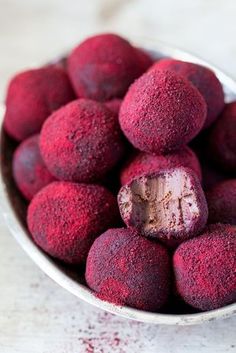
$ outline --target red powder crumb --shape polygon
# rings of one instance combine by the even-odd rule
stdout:
[[[122,103],[119,116],[121,128],[128,139],[136,148],[146,152],[160,154],[165,154],[178,149],[189,142],[192,138],[196,136],[201,129],[206,119],[206,104],[202,96],[196,88],[188,81],[184,78],[174,73],[166,71],[151,70],[143,75],[131,85]]]
[[[161,59],[151,67],[151,69],[168,70],[175,72],[189,80],[197,88],[204,98],[206,102],[207,106],[207,117],[204,126],[205,128],[210,126],[217,118],[223,109],[224,107],[224,94],[222,86],[220,82],[213,71],[208,68],[198,64],[186,62],[178,60],[170,59]]]
[[[209,157],[220,167],[225,171],[236,173],[236,102],[232,102],[234,103],[227,104],[221,116],[213,127],[209,137]]]
[[[116,97],[119,98],[123,97],[131,83],[139,76],[143,73],[143,59],[141,60],[136,49],[131,46],[129,42],[117,35],[111,34],[101,34],[87,39],[74,49],[68,58],[68,72],[78,97],[89,98],[100,101],[105,101]]]
[[[195,236],[201,232],[205,226],[207,221],[208,213],[206,200],[198,178],[193,171],[187,168],[180,167],[161,171],[158,173],[148,174],[135,179],[121,188],[118,195],[118,202],[121,215],[125,223],[128,227],[135,228],[144,236],[157,239],[163,242],[168,246],[173,247],[190,238]]]
[[[236,179],[232,179],[221,182],[217,184],[211,189],[206,193],[209,211],[209,218],[208,223],[215,223],[219,222],[222,223],[226,223],[236,225]]]
[[[116,224],[119,218],[117,205],[115,197],[107,190],[103,186],[93,185],[78,184],[67,182],[53,182],[37,193],[31,202],[28,209],[27,219],[28,227],[35,242],[46,252],[52,256],[70,264],[77,264],[85,261],[90,247],[96,237],[108,228]]]
[[[49,117],[43,126],[40,139],[40,148],[42,156],[50,172],[56,177],[61,180],[75,181],[80,182],[90,182],[102,178],[118,161],[121,157],[124,151],[124,143],[117,119],[113,113],[101,103],[85,99],[79,99],[68,104],[57,111]]]
[[[139,309],[153,311],[160,309],[166,302],[169,294],[170,280],[170,264],[167,250],[162,245],[153,242],[140,236],[133,230],[121,228],[119,229],[110,229],[100,236],[93,244],[89,252],[86,265],[86,281],[90,288],[95,291],[100,298],[121,305],[127,305]]]
[[[36,193],[45,186],[56,179],[50,174],[45,165],[40,154],[39,147],[39,135],[33,135],[21,143],[16,150],[13,157],[13,176],[17,186],[23,195],[27,200],[31,200]]]
[[[173,261],[176,285],[178,292],[187,303],[196,308],[202,310],[209,310],[216,309],[236,301],[236,237],[236,227],[228,225],[215,224],[210,226],[203,235],[185,242],[178,247],[174,255]]]
[[[68,78],[66,72],[61,68],[50,66],[44,68],[29,70],[16,75],[11,81],[8,88],[6,100],[6,111],[4,119],[4,128],[10,136],[19,141],[23,140],[31,135],[39,132],[44,121],[51,113],[63,105],[74,99],[74,94]]]
[[[150,154],[142,152],[137,153],[126,163],[121,172],[121,176],[120,177],[122,185],[126,184],[130,182],[135,178],[143,175],[155,172],[160,172],[161,170],[168,169],[181,166],[191,168],[201,180],[201,167],[197,157],[193,151],[189,147],[185,146],[181,150],[165,155],[158,155]]]

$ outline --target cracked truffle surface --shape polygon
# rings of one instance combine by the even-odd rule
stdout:
[[[206,193],[206,196],[208,204],[209,214],[209,218],[208,223],[226,223],[236,225],[236,179],[229,179],[231,180],[226,180],[217,184],[211,189]]]
[[[118,202],[121,215],[127,226],[137,229],[144,236],[158,239],[171,247],[177,245],[187,239],[195,236],[200,233],[206,224],[208,213],[206,200],[199,181],[194,172],[189,169],[180,167],[178,168],[167,170],[152,174],[142,176],[135,179],[120,189],[118,196]]]
[[[236,226],[216,224],[210,226],[203,235],[187,241],[179,246],[175,252],[173,260],[174,269],[177,291],[186,302],[192,306],[203,311],[208,310],[216,309],[236,301],[236,235]]]
[[[126,40],[117,35],[111,34],[101,34],[87,39],[74,49],[68,58],[68,72],[73,85],[78,97],[93,99],[99,101],[105,101],[114,98],[122,98],[126,92],[130,84],[143,73],[143,68],[141,63],[139,63],[139,56],[135,48]]]
[[[236,102],[234,102],[226,105],[226,106],[222,114],[213,127],[209,137],[209,157],[219,166],[224,170],[228,172],[236,173]]]
[[[181,166],[190,168],[196,173],[201,181],[201,167],[197,157],[193,151],[189,147],[185,146],[181,150],[165,155],[159,155],[149,154],[144,152],[140,152],[136,154],[126,163],[121,172],[121,184],[124,185],[130,182],[135,178],[141,176],[145,174],[149,174],[155,172],[159,172],[163,170]]]
[[[50,184],[37,193],[31,202],[28,209],[27,219],[28,227],[35,242],[39,246],[46,252],[52,256],[70,264],[77,264],[85,262],[89,249],[95,238],[108,228],[116,225],[118,217],[118,209],[115,197],[107,190],[103,186],[93,185],[78,184],[67,182],[61,182],[57,181]]]
[[[30,137],[22,142],[17,148],[14,154],[13,159],[13,176],[18,188],[27,200],[31,200],[36,193],[41,189],[56,179],[51,175],[46,166],[41,156],[39,148],[39,134]]]
[[[205,128],[209,127],[217,118],[222,111],[224,107],[224,94],[222,86],[220,82],[213,71],[208,68],[198,64],[186,62],[178,60],[172,59],[163,59],[155,63],[151,68],[167,70],[169,70],[181,75],[187,79],[197,88],[204,98],[206,102],[207,106],[207,117],[205,122],[204,127]]]
[[[66,73],[63,69],[51,66],[42,68],[29,70],[18,74],[11,80],[8,88],[6,100],[6,111],[4,119],[4,128],[10,136],[16,140],[21,141],[33,134],[38,133],[40,130],[43,123],[49,115],[63,105],[74,99],[74,93]]]
[[[121,105],[119,116],[121,128],[128,139],[135,147],[145,152],[159,154],[165,154],[178,149],[189,142],[192,138],[196,136],[203,126],[206,118],[206,104],[202,96],[196,88],[186,79],[172,72],[154,69],[144,74],[131,85]]]
[[[57,111],[49,117],[43,126],[40,139],[40,148],[42,156],[48,168],[53,175],[61,180],[84,182],[90,182],[102,178],[118,161],[123,154],[124,148],[123,137],[120,130],[117,118],[112,112],[101,103],[85,99],[79,99],[68,104]]]
[[[166,302],[168,298],[170,286],[170,262],[167,250],[161,245],[139,236],[135,230],[120,228],[118,229],[110,229],[95,240],[89,252],[86,265],[86,281],[90,288],[95,291],[100,298],[114,303],[120,305],[127,305],[139,309],[151,311],[156,311],[162,307]]]

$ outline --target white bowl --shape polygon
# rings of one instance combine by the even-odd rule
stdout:
[[[79,298],[90,304],[117,315],[130,319],[153,324],[183,325],[198,324],[206,321],[210,321],[221,318],[225,318],[236,314],[236,304],[232,304],[219,309],[206,312],[189,314],[174,314],[154,313],[138,310],[124,306],[122,307],[98,299],[85,285],[82,277],[78,276],[75,271],[64,266],[48,256],[34,244],[27,230],[24,219],[26,205],[16,188],[12,179],[11,170],[11,160],[14,143],[7,137],[2,128],[0,141],[1,151],[0,194],[0,208],[8,227],[10,231],[21,246],[37,265],[50,277],[61,286]],[[181,50],[171,47],[159,42],[158,41],[142,40],[134,41],[137,46],[147,49],[156,57],[168,56],[179,59],[198,63],[202,64],[214,70],[223,85],[227,102],[236,99],[236,82],[215,67],[196,57]],[[1,116],[3,116],[4,108],[3,105],[0,109]]]

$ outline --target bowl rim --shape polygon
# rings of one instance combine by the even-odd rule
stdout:
[[[205,312],[189,314],[168,314],[148,312],[139,310],[125,306],[119,306],[102,300],[96,297],[90,289],[69,276],[59,268],[53,260],[33,243],[23,226],[18,219],[15,212],[12,207],[7,188],[3,177],[2,168],[0,168],[0,210],[7,226],[11,233],[23,249],[38,266],[38,267],[59,285],[80,299],[96,307],[125,318],[151,324],[180,325],[194,325],[209,321],[226,318],[236,314],[236,303],[217,309]],[[162,56],[167,56],[182,60],[189,61],[205,65],[214,71],[224,87],[227,97],[226,101],[230,101],[236,97],[236,81],[235,81],[216,67],[193,55],[180,49],[167,45],[160,41],[143,38],[130,38],[135,45],[150,51],[159,57]],[[0,117],[1,127],[4,113],[4,106],[0,105]]]

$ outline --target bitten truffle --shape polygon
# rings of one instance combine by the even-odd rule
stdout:
[[[123,138],[119,126],[117,117],[107,108],[101,103],[85,99],[79,99],[68,104],[57,111],[49,117],[43,126],[40,139],[40,147],[42,156],[50,172],[60,180],[83,182],[90,182],[102,178],[118,161],[123,153],[124,147]]]
[[[174,255],[173,261],[176,285],[178,292],[185,301],[192,306],[203,311],[215,309],[225,306],[236,301],[236,235],[236,226],[216,224],[209,227],[203,235],[187,241],[178,247]]]
[[[131,85],[121,105],[119,117],[121,128],[128,139],[136,148],[148,153],[165,154],[178,149],[189,142],[192,138],[196,136],[201,129],[206,119],[206,104],[202,96],[196,88],[186,79],[174,73],[167,71],[159,71],[154,69],[144,74]]]
[[[126,184],[130,182],[135,178],[141,176],[145,174],[149,174],[155,172],[159,172],[162,170],[169,169],[182,166],[187,167],[193,170],[201,180],[201,167],[197,157],[193,151],[189,147],[185,146],[180,150],[176,152],[169,154],[165,155],[160,155],[148,154],[144,152],[140,152],[134,155],[126,164],[123,168],[121,172],[121,183],[122,185]]]
[[[117,35],[113,34],[101,34],[87,39],[74,49],[68,58],[68,72],[75,90],[77,93],[78,97],[93,99],[99,101],[105,101],[114,98],[122,98],[126,92],[130,84],[139,76],[143,73],[143,68],[139,61],[140,61],[137,49],[132,47],[129,42]]]
[[[236,179],[232,179],[230,180],[226,180],[217,184],[211,189],[206,193],[207,200],[209,212],[209,218],[208,223],[226,223],[236,225]]]
[[[137,178],[121,188],[118,195],[118,202],[121,215],[125,223],[128,227],[135,228],[144,236],[158,239],[170,247],[174,247],[187,239],[198,235],[202,230],[206,224],[208,215],[207,203],[198,178],[194,172],[187,168],[180,167],[175,169],[164,170],[157,173],[145,175]]]
[[[17,186],[23,195],[27,200],[31,200],[36,193],[45,186],[55,180],[46,167],[41,156],[39,148],[39,134],[30,137],[21,143],[17,148],[14,154],[13,159],[13,176]]]
[[[105,106],[109,109],[115,114],[117,115],[115,116],[118,116],[120,108],[122,101],[121,99],[114,99],[104,102]]]
[[[29,70],[16,75],[11,81],[8,88],[6,100],[6,111],[4,119],[4,127],[7,133],[14,139],[19,141],[23,140],[31,135],[39,132],[44,121],[51,113],[63,105],[74,99],[74,93],[66,73],[64,69],[51,66],[42,68]]]
[[[160,309],[166,302],[168,298],[170,285],[170,264],[168,252],[162,245],[151,241],[140,236],[133,230],[121,228],[119,229],[111,229],[107,231],[95,240],[89,252],[86,265],[86,281],[90,288],[95,291],[100,298],[114,303],[120,305],[127,305],[141,310],[156,311]]]
[[[236,173],[236,102],[232,102],[234,103],[227,104],[225,109],[220,117],[217,121],[212,130],[209,137],[209,157],[213,161],[224,170],[228,172]]]
[[[29,205],[27,219],[28,226],[35,243],[51,256],[70,264],[78,264],[84,262],[90,247],[96,237],[110,227],[115,225],[118,218],[118,209],[115,197],[107,190],[103,186],[94,185],[78,184],[67,182],[61,182],[57,181],[50,184],[37,193]]]
[[[198,64],[172,59],[162,59],[155,63],[151,68],[159,69],[168,70],[175,72],[190,80],[193,85],[197,88],[204,98],[206,102],[207,106],[207,117],[205,122],[204,127],[205,128],[209,127],[217,118],[222,111],[224,107],[224,94],[222,86],[220,82],[213,71],[208,68]]]

